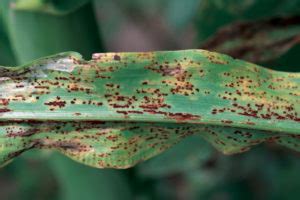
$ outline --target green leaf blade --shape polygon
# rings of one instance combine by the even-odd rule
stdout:
[[[1,96],[0,119],[4,124],[0,132],[3,136],[5,149],[12,136],[15,142],[14,147],[17,153],[3,156],[3,160],[7,160],[27,149],[34,148],[46,148],[57,149],[76,160],[95,167],[126,168],[160,153],[188,135],[199,134],[224,153],[228,154],[242,152],[257,144],[266,141],[279,143],[294,149],[298,150],[298,141],[296,137],[299,132],[299,85],[300,77],[299,73],[289,73],[272,71],[250,63],[233,59],[228,56],[202,50],[184,50],[180,51],[137,53],[108,53],[94,54],[93,59],[89,61],[82,60],[81,56],[76,53],[65,53],[41,59],[27,65],[16,68],[1,68],[1,77],[0,92]],[[18,147],[15,137],[21,139]]]

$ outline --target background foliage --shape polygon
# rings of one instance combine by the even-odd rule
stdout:
[[[52,0],[1,0],[0,5],[0,65],[22,64],[36,58],[64,51],[79,51],[88,60],[93,52],[124,51],[172,50],[178,49],[204,47],[214,39],[221,40],[218,30],[226,26],[228,31],[242,33],[235,37],[227,37],[223,45],[236,54],[236,47],[242,48],[249,54],[254,55],[256,51],[245,47],[246,39],[240,36],[252,26],[248,23],[262,23],[258,30],[254,28],[253,41],[257,43],[259,52],[267,53],[287,45],[287,49],[276,54],[268,55],[268,59],[258,60],[258,64],[285,71],[300,71],[298,59],[300,48],[300,31],[299,26],[300,0],[281,1],[277,0],[234,0],[230,1],[214,0],[156,0],[148,1],[126,0],[100,0],[96,1],[80,0],[73,1],[69,0],[58,1]],[[140,199],[294,199],[300,196],[299,171],[300,163],[299,154],[273,145],[263,145],[241,155],[225,156],[217,152],[208,144],[197,136],[192,136],[160,155],[131,169],[125,170],[102,170],[90,168],[76,163],[62,156],[52,152],[28,152],[5,167],[0,169],[0,199]],[[296,19],[293,23],[288,22],[283,26],[276,26],[274,19],[290,18]],[[236,28],[241,21],[247,24],[241,30]],[[240,57],[250,60],[256,56]],[[270,40],[264,43],[266,37]]]

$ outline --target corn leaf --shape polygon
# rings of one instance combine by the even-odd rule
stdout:
[[[280,16],[284,16],[299,15],[300,7],[300,1],[298,0],[283,1],[279,0],[268,0],[262,1],[258,0],[246,1],[234,0],[230,1],[210,0],[202,0],[196,19],[196,24],[198,28],[198,37],[200,42],[203,42],[209,37],[216,33],[217,30],[222,27],[241,20],[245,21],[266,19]],[[270,6],[271,5],[277,5],[275,6]]]
[[[98,29],[92,7],[90,4],[82,6],[75,11],[66,15],[54,15],[47,13],[32,12],[15,9],[10,0],[4,0],[0,2],[0,7],[2,12],[3,20],[6,28],[7,26],[8,37],[18,63],[24,63],[45,56],[65,51],[79,51],[85,56],[89,56],[93,52],[103,51],[102,50],[101,40],[99,38]]]
[[[3,10],[5,9],[3,3],[1,4],[0,2],[0,61],[2,65],[14,65],[16,64],[14,54],[12,49],[11,46],[7,32],[7,30],[5,20],[3,14]]]
[[[76,10],[91,1],[89,0],[65,0],[61,1],[51,0],[13,0],[11,4],[14,9],[22,11],[29,11],[42,12],[51,14],[60,15],[68,14]]]
[[[288,17],[276,17],[266,20],[246,22],[237,22],[224,27],[221,29],[201,47],[208,50],[224,53],[234,57],[252,62],[259,63],[274,60],[282,55],[295,45],[300,44],[300,16],[292,16]]]
[[[137,53],[106,53],[94,54],[92,60],[84,61],[78,53],[68,52],[40,59],[26,65],[14,68],[0,67],[0,120],[1,148],[0,159],[3,163],[32,148],[49,149],[56,149],[73,159],[88,165],[100,168],[126,168],[156,155],[172,146],[189,135],[198,134],[218,149],[226,154],[242,152],[261,142],[274,142],[299,151],[300,119],[298,115],[300,108],[299,88],[300,74],[273,71],[241,60],[237,60],[225,55],[201,50],[185,50],[181,51]]]

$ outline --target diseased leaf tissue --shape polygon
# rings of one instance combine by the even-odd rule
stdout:
[[[272,71],[250,63],[234,59],[228,56],[201,50],[186,50],[182,51],[135,53],[108,53],[94,54],[92,60],[85,62],[78,53],[68,52],[37,60],[27,65],[13,68],[0,67],[0,161],[3,163],[32,148],[49,149],[57,149],[73,159],[88,165],[100,168],[126,168],[151,157],[163,151],[189,135],[199,134],[221,151],[227,154],[242,152],[261,142],[273,142],[300,151],[300,89],[300,74]]]

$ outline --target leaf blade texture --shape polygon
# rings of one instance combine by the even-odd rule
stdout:
[[[220,54],[203,50],[184,50],[178,51],[131,53],[106,53],[94,54],[92,60],[86,62],[78,53],[68,52],[40,59],[26,65],[14,68],[1,67],[0,88],[0,106],[1,161],[5,162],[27,150],[34,148],[47,149],[57,149],[73,159],[88,165],[101,168],[128,168],[143,160],[150,158],[167,149],[189,135],[199,134],[219,150],[227,154],[242,152],[261,142],[274,142],[299,151],[299,120],[299,87],[300,77],[299,73],[278,72]]]

